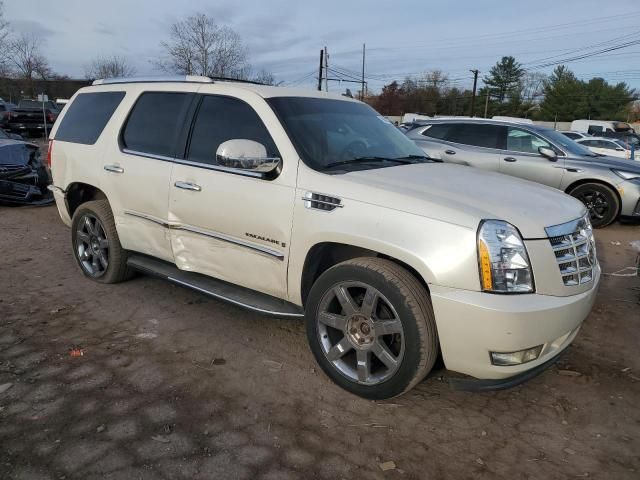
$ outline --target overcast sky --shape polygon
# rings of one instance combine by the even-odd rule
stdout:
[[[256,69],[265,68],[287,84],[311,86],[317,73],[319,49],[327,45],[330,66],[360,73],[362,44],[367,43],[366,71],[370,88],[377,90],[391,79],[435,69],[443,70],[462,87],[471,83],[469,69],[478,67],[484,74],[502,55],[512,55],[526,65],[546,57],[565,58],[578,49],[618,39],[604,46],[640,39],[640,0],[540,0],[529,2],[508,0],[402,1],[389,2],[330,0],[315,2],[288,0],[245,0],[241,1],[185,0],[5,0],[6,16],[15,32],[34,32],[42,36],[45,55],[56,73],[83,78],[85,67],[96,55],[123,55],[134,65],[138,74],[155,74],[151,61],[161,53],[160,42],[166,38],[171,23],[192,13],[203,12],[240,33],[249,51],[249,61]],[[580,76],[602,76],[614,82],[623,80],[640,90],[640,44],[568,65]],[[333,83],[331,89],[345,88]]]

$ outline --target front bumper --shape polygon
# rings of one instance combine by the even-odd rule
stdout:
[[[432,300],[444,363],[447,369],[477,378],[499,380],[520,375],[542,365],[556,357],[573,341],[594,303],[600,279],[600,269],[596,268],[592,289],[576,295],[563,297],[536,294],[526,295],[498,295],[430,285]],[[490,352],[509,352],[527,349],[538,345],[544,345],[540,355],[535,361],[513,366],[496,366],[491,363]]]
[[[620,215],[623,220],[640,220],[640,180],[628,180],[617,186],[617,188],[621,198],[621,206]]]

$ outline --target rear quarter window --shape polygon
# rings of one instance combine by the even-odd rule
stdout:
[[[55,140],[90,145],[95,144],[114,112],[124,97],[126,92],[118,91],[116,92],[100,92],[79,94],[69,107],[55,135]]]

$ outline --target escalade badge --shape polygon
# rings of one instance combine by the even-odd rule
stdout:
[[[254,239],[259,240],[283,247],[283,248],[286,247],[286,243],[266,237],[246,232],[248,233],[245,233],[246,236]]]

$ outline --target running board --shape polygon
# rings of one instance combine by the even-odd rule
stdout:
[[[174,264],[140,254],[131,254],[127,261],[128,266],[143,273],[162,278],[174,283],[200,292],[217,299],[222,300],[243,308],[270,316],[294,318],[305,317],[302,308],[291,303],[263,293],[258,292],[201,274],[180,270]]]

